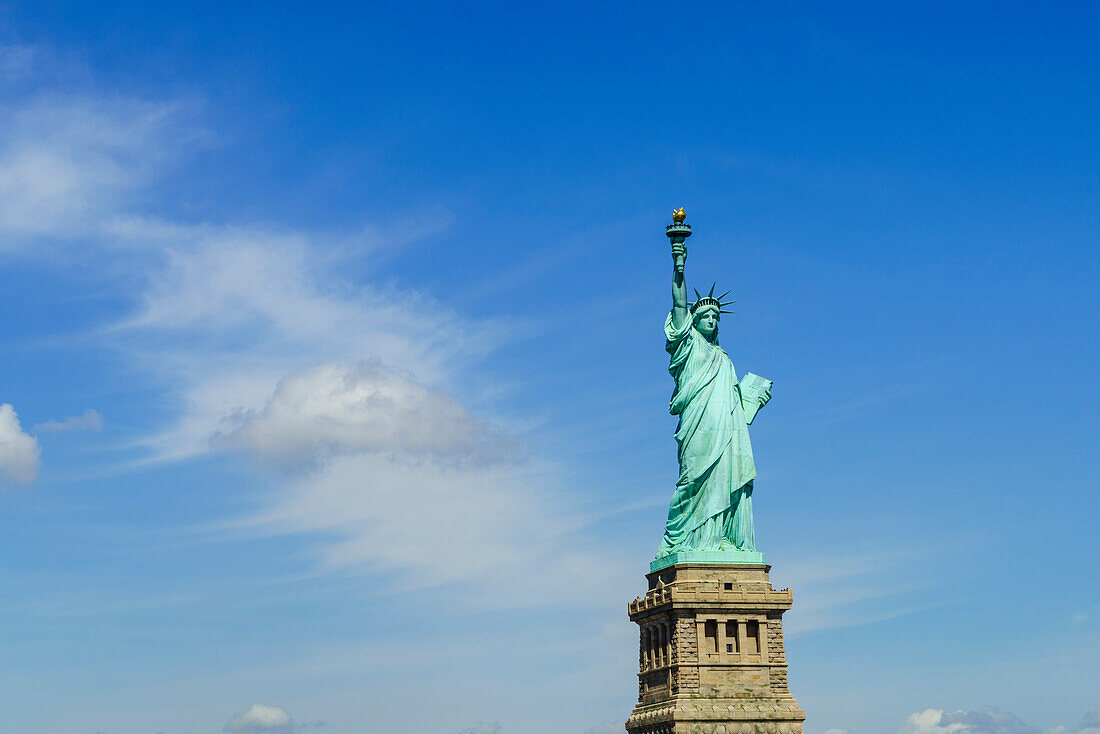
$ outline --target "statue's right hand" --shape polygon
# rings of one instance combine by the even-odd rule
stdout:
[[[683,274],[684,266],[686,259],[686,246],[682,243],[676,243],[672,245],[672,255],[677,273]]]

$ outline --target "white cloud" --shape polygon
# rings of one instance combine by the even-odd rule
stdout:
[[[144,221],[126,229],[124,237],[159,243],[166,257],[164,266],[151,272],[137,312],[103,336],[126,353],[148,374],[154,375],[181,404],[177,423],[150,437],[148,444],[158,458],[180,458],[209,451],[209,439],[244,411],[261,411],[281,378],[331,362],[375,360],[414,375],[423,385],[437,384],[471,364],[475,356],[500,343],[500,333],[492,325],[467,322],[430,299],[414,293],[392,291],[367,284],[353,287],[333,268],[346,256],[327,238],[250,229],[156,227]],[[373,237],[358,242],[361,249],[370,248]]]
[[[265,457],[288,465],[325,454],[379,453],[408,455],[459,461],[468,458],[487,459],[495,433],[482,421],[477,420],[449,394],[421,386],[406,373],[392,371],[375,364],[331,363],[283,378],[261,411],[244,410],[224,420],[222,429],[214,436],[214,444],[246,447]]]
[[[5,248],[26,246],[28,236],[68,238],[99,234],[106,221],[118,216],[125,209],[126,195],[151,178],[159,165],[185,136],[178,127],[180,105],[104,96],[48,95],[29,99],[22,99],[0,106],[0,226],[9,236],[2,240]],[[27,53],[7,57],[10,64],[22,63]]]
[[[138,375],[160,390],[175,416],[140,439],[150,461],[169,461],[230,449],[310,470],[279,478],[268,495],[258,497],[255,516],[227,525],[263,533],[319,533],[325,540],[318,553],[325,568],[405,568],[423,584],[476,578],[467,592],[487,604],[528,604],[537,599],[584,599],[576,583],[597,594],[609,575],[608,554],[591,538],[582,538],[585,519],[567,509],[575,505],[548,466],[527,460],[518,441],[505,441],[471,405],[479,390],[493,391],[479,367],[507,338],[509,331],[490,319],[464,317],[424,294],[346,275],[349,263],[369,262],[370,253],[437,230],[443,218],[391,223],[392,231],[365,230],[353,237],[264,226],[183,224],[143,217],[140,208],[149,184],[186,140],[202,133],[188,125],[186,105],[111,97],[57,96],[14,101],[0,108],[0,213],[5,246],[79,239],[87,251],[139,253],[113,262],[140,290],[131,316],[95,333],[95,343],[118,350]],[[92,426],[92,420],[42,423],[41,431]],[[574,585],[571,595],[555,594],[554,583]],[[528,570],[533,563],[549,571],[534,580]]]
[[[929,709],[910,715],[904,724],[897,730],[897,734],[1041,734],[1039,729],[1026,723],[1013,714],[989,706],[978,710],[947,712],[935,709]]]
[[[968,731],[967,726],[959,722],[953,722],[944,719],[946,713],[942,710],[930,709],[910,715],[904,724],[898,730],[897,734],[950,734]]]
[[[463,319],[421,294],[349,285],[333,267],[341,255],[305,235],[248,230],[159,228],[139,222],[126,236],[161,238],[169,255],[166,269],[151,276],[139,312],[104,335],[160,381],[179,402],[180,419],[147,440],[155,458],[165,460],[236,448],[283,464],[311,469],[276,481],[280,488],[259,500],[255,516],[227,525],[260,533],[316,533],[329,540],[318,548],[323,568],[408,571],[406,583],[437,584],[469,579],[462,592],[479,604],[512,606],[577,600],[606,590],[612,555],[582,532],[586,520],[567,509],[573,505],[550,467],[527,458],[519,441],[505,439],[446,389],[451,384],[474,384],[474,366],[502,342],[495,324]],[[569,597],[554,592],[556,583],[575,586]],[[531,563],[547,571],[532,579]]]
[[[993,707],[983,707],[976,710],[947,712],[939,709],[927,709],[910,715],[904,724],[896,730],[894,734],[1100,734],[1100,710],[1089,712],[1075,730],[1062,725],[1041,729],[1029,724],[1013,714]]]
[[[94,409],[87,409],[80,415],[67,417],[58,421],[50,420],[33,425],[32,430],[43,432],[99,431],[103,430],[104,422],[101,415]]]
[[[233,734],[293,734],[295,726],[292,719],[286,710],[281,707],[254,703],[243,711],[230,718],[223,727],[223,731]]]
[[[1077,734],[1100,734],[1100,708],[1086,714]]]
[[[462,730],[456,734],[500,734],[501,730],[500,724],[496,722],[479,722],[472,727]]]
[[[36,438],[24,432],[13,406],[6,403],[0,406],[0,474],[6,475],[9,480],[19,483],[28,483],[34,479],[39,465],[40,450]]]
[[[545,467],[499,463],[489,466],[459,466],[402,455],[362,455],[334,457],[317,471],[288,482],[276,502],[246,523],[264,533],[320,533],[333,539],[320,550],[323,566],[330,569],[405,570],[406,585],[431,586],[462,580],[474,583],[457,590],[454,599],[495,606],[573,603],[598,597],[610,582],[608,560],[591,542],[578,539],[578,519],[555,505],[548,478],[553,476]],[[558,592],[567,586],[572,592],[566,596]]]

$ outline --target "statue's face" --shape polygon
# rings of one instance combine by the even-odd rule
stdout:
[[[713,309],[707,308],[697,315],[695,325],[699,332],[708,337],[710,337],[717,331],[719,318],[719,314]]]

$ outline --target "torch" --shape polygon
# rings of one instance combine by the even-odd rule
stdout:
[[[683,248],[687,238],[691,236],[691,226],[685,223],[686,215],[683,207],[673,211],[673,223],[666,226],[666,235],[670,240],[674,254],[678,246]],[[682,260],[677,260],[677,270],[682,273],[682,268],[683,264]]]

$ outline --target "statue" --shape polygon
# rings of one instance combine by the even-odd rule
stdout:
[[[719,346],[718,333],[720,318],[730,303],[721,301],[730,291],[715,297],[713,285],[706,297],[695,291],[696,299],[689,307],[684,271],[687,252],[685,242],[691,233],[683,208],[674,211],[673,222],[665,230],[672,243],[673,273],[673,305],[665,323],[666,349],[670,355],[669,371],[676,383],[668,411],[679,418],[676,433],[680,473],[669,509],[665,531],[657,558],[697,551],[729,552],[731,556],[756,552],[751,495],[756,472],[748,429],[759,410],[771,399],[771,382],[749,372],[740,382],[728,354]]]

